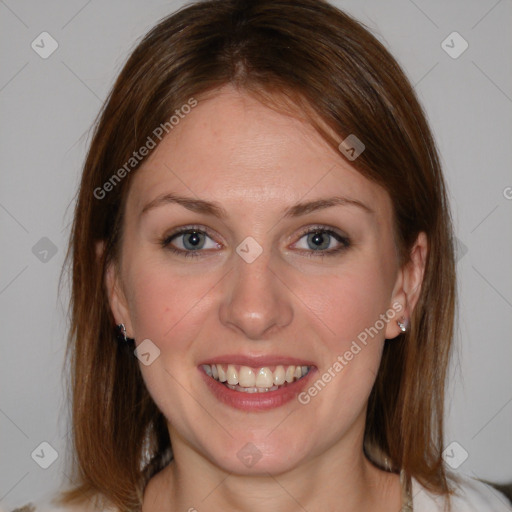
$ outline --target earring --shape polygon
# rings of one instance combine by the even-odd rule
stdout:
[[[399,320],[397,320],[397,323],[401,331],[405,333],[407,331],[408,323],[407,319],[404,317],[403,317]]]
[[[122,323],[117,325],[116,326],[117,332],[116,334],[118,341],[125,343],[132,344],[135,340],[132,338],[127,337],[125,325]]]

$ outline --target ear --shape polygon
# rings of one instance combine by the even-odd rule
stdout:
[[[387,324],[385,332],[385,338],[392,339],[402,333],[396,321],[404,318],[409,322],[420,295],[428,252],[428,241],[425,232],[420,232],[411,250],[409,261],[399,269],[392,296],[391,309],[397,313],[395,318]]]
[[[133,332],[128,309],[126,297],[122,286],[118,264],[112,260],[107,266],[104,278],[110,307],[116,324],[124,323],[128,337],[133,337],[129,334]],[[104,242],[98,242],[96,246],[96,253],[99,259],[102,256],[104,248]]]

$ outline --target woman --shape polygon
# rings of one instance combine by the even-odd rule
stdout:
[[[358,23],[329,4],[316,0],[213,1],[195,3],[159,23],[138,45],[119,76],[101,114],[85,164],[70,245],[73,279],[70,347],[73,381],[73,431],[76,456],[75,487],[63,496],[64,507],[130,511],[256,510],[423,511],[511,510],[504,497],[482,483],[450,475],[443,461],[443,396],[453,330],[455,275],[450,215],[439,160],[427,123],[409,82],[384,47]]]

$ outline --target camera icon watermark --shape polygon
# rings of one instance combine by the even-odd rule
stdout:
[[[353,161],[357,159],[364,151],[366,147],[364,143],[354,134],[350,134],[339,144],[338,149],[349,161]]]
[[[156,344],[149,339],[145,339],[138,345],[134,351],[135,356],[139,359],[143,365],[148,366],[152,364],[160,355],[160,350]]]
[[[47,469],[56,461],[58,457],[58,453],[48,442],[44,441],[35,448],[31,454],[31,458],[43,469]]]
[[[44,31],[36,37],[31,43],[31,47],[42,59],[46,59],[50,57],[57,49],[59,44],[48,32]]]
[[[42,237],[32,248],[32,253],[43,263],[47,263],[57,252],[58,248],[50,239],[46,237]]]
[[[469,456],[468,452],[467,452],[458,442],[454,441],[448,445],[442,453],[442,457],[446,464],[449,465],[453,469],[457,469],[466,461]]]
[[[249,442],[242,447],[237,453],[237,457],[243,464],[249,468],[253,467],[262,457],[262,453],[253,443]]]
[[[242,257],[246,263],[251,263],[257,259],[262,253],[263,249],[258,243],[255,239],[249,236],[247,237],[237,246],[236,251],[238,255]]]
[[[462,259],[467,253],[468,251],[468,247],[460,240],[456,237],[455,237],[454,241],[455,257],[455,261],[456,263]]]
[[[441,45],[442,49],[453,59],[457,59],[466,51],[469,46],[468,42],[458,32],[454,31],[447,36],[442,42]]]

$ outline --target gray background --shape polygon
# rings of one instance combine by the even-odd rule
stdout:
[[[58,295],[58,279],[64,256],[74,196],[88,141],[88,131],[123,62],[135,43],[157,20],[184,4],[180,1],[28,1],[0,0],[1,67],[0,72],[1,141],[0,208],[1,259],[0,282],[1,395],[0,400],[0,501],[6,509],[43,497],[57,489],[65,477],[66,441],[68,429],[65,384],[62,374],[66,329],[67,288]],[[421,0],[363,1],[336,1],[338,5],[366,24],[397,58],[414,84],[427,113],[439,146],[448,183],[459,246],[458,265],[460,298],[457,341],[458,353],[453,362],[447,400],[446,447],[451,444],[448,455],[461,472],[499,482],[512,481],[512,228],[512,72],[512,0],[432,1]],[[58,42],[58,49],[45,60],[30,45],[45,30]],[[470,44],[458,58],[452,58],[440,44],[455,30]],[[37,446],[46,441],[58,452],[58,459],[45,470],[38,465],[51,462],[51,449]],[[462,49],[460,39],[447,39],[452,52]]]

